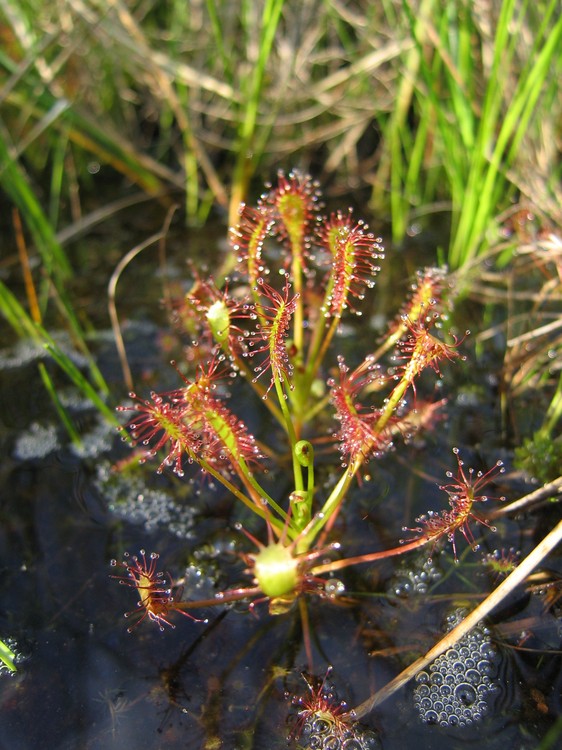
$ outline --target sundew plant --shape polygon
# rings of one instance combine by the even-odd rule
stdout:
[[[218,279],[195,272],[192,288],[174,308],[175,321],[190,338],[185,361],[172,363],[178,372],[178,388],[164,393],[130,394],[132,402],[118,409],[133,413],[126,425],[133,442],[142,452],[141,460],[156,459],[157,471],[171,470],[180,477],[200,475],[211,489],[219,483],[264,523],[262,535],[238,527],[250,540],[254,550],[243,554],[249,584],[217,593],[215,598],[193,601],[158,566],[158,552],[128,556],[112,563],[119,581],[137,592],[137,607],[130,610],[131,629],[150,621],[162,630],[174,625],[175,612],[196,621],[198,611],[245,599],[255,614],[282,615],[296,606],[302,616],[305,652],[312,669],[312,646],[306,629],[308,597],[338,598],[333,571],[402,554],[426,546],[429,557],[442,540],[450,541],[456,560],[459,535],[475,548],[471,522],[488,525],[477,510],[488,498],[483,489],[503,469],[500,462],[486,473],[466,469],[456,448],[456,468],[442,488],[448,501],[448,510],[426,512],[397,534],[396,546],[351,558],[344,557],[346,539],[338,537],[338,516],[344,504],[353,502],[352,486],[369,480],[369,464],[438,421],[445,400],[426,401],[415,387],[424,370],[440,377],[441,367],[461,358],[462,341],[445,326],[450,304],[446,270],[435,268],[420,270],[393,322],[379,339],[365,327],[351,351],[337,351],[350,338],[341,335],[343,329],[362,331],[348,322],[365,311],[384,257],[381,241],[349,210],[324,215],[318,185],[298,171],[280,175],[253,207],[242,205],[237,226],[230,231],[230,248],[235,262],[229,277]],[[262,411],[284,437],[286,449],[279,449],[277,436],[270,445],[258,441],[237,411],[232,387],[242,380],[255,393],[255,410]],[[323,690],[311,688],[313,699],[306,701],[298,723],[304,727],[326,701]],[[277,469],[291,475],[291,490],[276,495],[269,478]],[[341,734],[351,731],[342,717],[336,723]]]

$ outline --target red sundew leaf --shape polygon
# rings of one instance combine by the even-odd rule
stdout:
[[[400,432],[406,441],[410,439],[420,431],[431,430],[435,429],[439,422],[444,420],[445,416],[440,410],[444,408],[448,400],[444,398],[436,402],[424,401],[417,400],[414,406],[398,419],[394,426],[395,430]]]
[[[492,530],[496,529],[473,511],[474,503],[484,503],[490,498],[486,495],[478,494],[496,475],[505,471],[501,461],[497,461],[495,465],[485,473],[470,469],[466,473],[457,448],[453,448],[458,466],[456,476],[451,472],[447,472],[447,476],[455,481],[438,487],[448,494],[451,509],[438,512],[429,511],[416,519],[420,526],[415,529],[404,529],[413,531],[435,543],[441,538],[445,538],[451,543],[455,560],[457,559],[455,535],[458,530],[475,552],[478,548],[469,524],[472,520]],[[500,500],[506,499],[501,496]]]
[[[333,668],[329,667],[323,679],[310,678],[306,675],[302,675],[309,689],[309,694],[302,696],[293,696],[291,703],[296,712],[295,724],[291,732],[290,738],[296,741],[302,734],[306,727],[314,726],[317,720],[322,727],[322,733],[334,739],[334,747],[339,747],[344,738],[350,733],[351,725],[344,719],[347,709],[346,701],[338,700],[335,689],[327,681]]]
[[[494,477],[505,472],[502,460],[498,460],[494,466],[485,473],[469,468],[466,472],[458,448],[453,448],[453,452],[457,459],[457,472],[455,476],[450,470],[445,475],[454,481],[445,485],[441,485],[438,487],[449,495],[450,501],[453,505],[460,502],[485,502],[489,499],[489,495],[477,494],[492,481]],[[499,499],[504,502],[505,497],[501,496]]]
[[[496,585],[499,580],[506,577],[517,567],[520,562],[521,556],[521,552],[512,547],[507,550],[505,548],[497,549],[482,556],[482,565],[486,567],[493,576]]]
[[[131,556],[125,551],[123,561],[112,560],[110,564],[114,567],[121,566],[126,572],[126,576],[109,576],[118,580],[120,584],[135,589],[139,597],[137,604],[137,609],[125,613],[125,617],[137,617],[136,621],[128,629],[128,633],[132,631],[147,619],[155,623],[162,632],[167,626],[173,629],[175,625],[169,621],[170,612],[176,611],[196,622],[206,622],[195,617],[179,607],[172,591],[174,585],[170,577],[169,583],[164,573],[157,570],[158,554],[153,552],[147,557],[144,550],[140,550],[139,556]]]
[[[269,210],[262,207],[254,208],[242,204],[239,212],[240,218],[239,224],[230,230],[230,245],[237,256],[239,267],[253,285],[257,283],[257,279],[269,273],[262,256],[263,245],[266,238],[270,233],[274,221]]]
[[[389,327],[390,336],[396,331],[400,332],[407,328],[408,322],[418,321],[429,324],[436,315],[441,317],[443,305],[443,292],[447,285],[447,268],[429,267],[416,272],[416,280],[412,285],[411,293],[407,302],[403,307],[399,316]]]
[[[310,234],[312,223],[316,220],[318,211],[321,210],[319,185],[308,175],[303,174],[297,170],[293,170],[286,176],[283,171],[278,171],[278,185],[267,193],[263,195],[260,201],[260,206],[269,211],[274,220],[273,230],[281,240],[288,239],[291,247],[292,254],[297,256],[302,268],[305,268],[306,250],[310,240]]]
[[[201,432],[202,449],[200,455],[210,464],[219,469],[226,467],[233,469],[242,460],[250,466],[258,466],[263,456],[257,445],[254,437],[248,430],[244,422],[231,412],[225,404],[218,400],[209,397],[197,408],[197,417]]]
[[[384,250],[380,244],[381,240],[370,233],[366,232],[367,226],[361,221],[355,223],[351,210],[346,216],[339,212],[334,214],[324,223],[320,232],[320,241],[329,252],[331,270],[327,283],[324,314],[327,316],[340,317],[347,308],[357,313],[357,309],[350,304],[350,297],[362,301],[366,289],[374,287],[374,278],[381,267],[377,264],[384,256]]]
[[[183,419],[185,424],[198,435],[201,447],[194,459],[203,459],[218,469],[229,468],[235,470],[238,461],[243,460],[249,464],[256,464],[263,457],[258,448],[254,438],[248,430],[244,422],[231,412],[224,402],[215,395],[217,386],[227,369],[223,365],[225,357],[219,354],[205,364],[198,367],[196,377],[193,381],[185,379],[186,387],[176,392],[172,397],[177,399],[185,409]]]
[[[341,355],[338,359],[339,371],[339,381],[331,380],[327,382],[331,389],[331,400],[336,412],[335,417],[341,425],[336,436],[340,442],[340,451],[345,461],[351,463],[361,456],[366,460],[373,455],[377,455],[388,449],[392,442],[391,435],[393,420],[389,421],[382,433],[377,433],[375,427],[381,411],[364,407],[357,400],[361,391],[380,377],[380,368],[371,358],[367,357],[360,366],[350,373]]]
[[[299,294],[290,296],[291,286],[286,275],[282,294],[268,284],[262,279],[258,279],[258,290],[265,301],[256,305],[256,312],[260,321],[257,337],[263,342],[263,346],[254,349],[251,341],[248,356],[252,357],[260,353],[265,353],[265,358],[254,370],[257,379],[267,371],[271,370],[271,378],[268,391],[272,388],[276,379],[283,381],[284,377],[290,378],[293,369],[286,345],[286,341],[290,328],[291,318],[295,311]]]
[[[458,348],[470,332],[466,331],[464,336],[460,339],[453,335],[453,344],[448,344],[442,341],[429,332],[428,324],[420,320],[412,321],[405,320],[407,328],[407,338],[398,344],[400,352],[399,358],[408,360],[397,368],[408,382],[413,384],[416,377],[429,366],[439,376],[441,375],[440,364],[443,360],[453,361],[458,358],[464,361],[466,357],[459,352]]]
[[[171,394],[172,401],[168,400],[169,396],[151,392],[151,401],[139,399],[134,393],[129,394],[131,398],[136,399],[136,403],[132,406],[123,406],[117,407],[117,411],[137,411],[137,416],[131,419],[126,426],[130,433],[135,445],[148,446],[142,461],[152,458],[163,448],[167,448],[167,454],[157,470],[161,472],[165,466],[173,466],[174,472],[182,477],[184,473],[182,464],[184,456],[196,454],[200,450],[201,444],[200,437],[185,424],[185,409],[177,403],[178,399],[174,400],[174,394]]]
[[[167,449],[167,454],[157,470],[161,472],[165,466],[172,466],[177,476],[183,476],[183,461],[186,457],[190,463],[204,461],[218,469],[236,470],[236,462],[242,460],[255,465],[262,457],[254,438],[240,419],[215,395],[217,386],[229,368],[223,366],[225,356],[220,354],[214,356],[204,364],[199,364],[195,379],[188,379],[175,367],[185,383],[185,387],[162,394],[151,393],[151,401],[138,399],[135,394],[130,394],[137,402],[132,406],[118,407],[118,411],[136,411],[137,415],[127,424],[135,445],[148,446],[143,461],[155,456],[162,449]]]

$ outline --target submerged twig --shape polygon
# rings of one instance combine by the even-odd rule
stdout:
[[[133,390],[133,383],[132,376],[126,353],[124,342],[115,302],[115,296],[117,283],[122,273],[127,266],[140,252],[154,244],[163,242],[167,235],[172,217],[177,208],[174,204],[168,211],[162,229],[129,251],[117,265],[112,274],[108,286],[108,310],[125,383],[129,390]],[[161,244],[159,246],[160,258],[164,257]]]
[[[118,264],[112,274],[108,286],[108,311],[110,316],[111,324],[121,365],[124,380],[128,389],[132,390],[133,386],[132,375],[127,357],[122,333],[115,302],[115,295],[117,283],[122,273],[129,263],[143,250],[161,240],[164,235],[161,231],[152,236],[129,251]]]

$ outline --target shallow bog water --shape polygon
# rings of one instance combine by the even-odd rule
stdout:
[[[331,666],[330,683],[350,707],[359,704],[435,643],[447,628],[447,617],[472,607],[495,585],[495,577],[482,562],[483,555],[513,548],[524,557],[560,517],[556,505],[517,519],[502,519],[495,534],[476,525],[481,550],[472,553],[459,538],[457,564],[448,546],[428,560],[427,551],[338,573],[344,591],[332,601],[309,598],[307,608],[314,663],[309,677],[299,607],[279,616],[270,615],[266,604],[209,607],[200,614],[209,621],[196,623],[178,614],[164,632],[146,621],[129,633],[122,613],[136,609],[136,593],[112,578],[111,559],[142,550],[159,552],[162,570],[184,585],[184,598],[205,599],[226,588],[250,584],[238,552],[253,549],[235,523],[262,537],[264,530],[223,489],[155,473],[156,463],[123,473],[114,470],[131,452],[52,368],[64,400],[85,438],[81,450],[70,445],[43,391],[37,368],[45,353],[23,344],[2,352],[0,376],[2,463],[1,475],[0,638],[9,639],[18,655],[18,673],[0,673],[1,746],[14,750],[34,748],[213,748],[268,750],[286,748],[299,706],[290,707],[293,696],[310,697],[310,685]],[[385,750],[464,748],[546,748],[560,725],[562,681],[560,676],[561,624],[559,605],[549,603],[548,592],[539,586],[519,589],[493,616],[465,653],[451,654],[427,673],[427,681],[410,682],[364,720]],[[448,418],[432,433],[370,465],[371,479],[355,489],[335,531],[347,556],[394,546],[420,513],[447,508],[446,496],[436,487],[456,465],[451,448],[459,445],[466,465],[486,470],[500,457],[508,469],[489,493],[515,499],[531,488],[512,468],[510,447],[502,444],[492,361],[481,367],[473,361],[447,369],[438,393],[449,397]],[[146,322],[159,316],[156,294],[126,327],[126,342],[139,392],[175,386],[165,328]],[[115,387],[115,404],[125,397],[111,334],[99,334],[94,345],[101,368]],[[235,386],[236,408],[261,438],[277,439],[268,422],[239,386]],[[380,291],[395,314],[396,288],[402,293],[405,259],[397,255],[388,273],[396,282]],[[288,483],[284,466],[268,478],[281,498]],[[432,711],[465,716],[461,722],[426,723]],[[339,460],[336,455],[321,473],[321,482],[332,487]],[[560,575],[560,553],[550,557],[543,568]],[[338,747],[335,740],[319,735],[309,747]],[[419,388],[433,394],[434,380]],[[440,689],[449,682],[455,699]],[[474,648],[482,649],[483,659],[474,659]]]

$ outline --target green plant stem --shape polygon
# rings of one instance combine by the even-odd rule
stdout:
[[[56,388],[52,380],[44,363],[39,363],[39,372],[44,385],[54,405],[60,420],[66,429],[74,445],[78,446],[82,446],[82,441],[78,433],[70,416],[59,399]]]
[[[224,353],[228,357],[234,356],[234,360],[237,368],[269,411],[279,424],[283,427],[285,423],[285,419],[280,409],[278,409],[271,399],[265,397],[267,393],[266,389],[255,376],[242,358],[235,353],[233,355],[227,339],[221,346]]]
[[[241,458],[236,462],[235,466],[241,479],[246,483],[257,493],[259,500],[253,500],[248,497],[222,474],[210,464],[196,455],[189,453],[188,455],[206,472],[212,476],[253,512],[269,522],[280,531],[284,530],[289,519],[288,515],[269,495],[259,484],[254,478],[245,462]],[[260,506],[260,500],[264,501],[270,506],[284,519],[285,523],[268,512],[265,508]],[[289,534],[296,534],[289,527]]]
[[[324,315],[323,317],[321,310],[310,345],[308,359],[303,375],[298,380],[297,385],[299,398],[298,399],[298,408],[301,415],[300,420],[303,425],[317,410],[316,406],[310,411],[310,395],[313,383],[318,374],[318,371],[341,321],[341,317],[337,316],[333,318],[327,330]],[[329,403],[329,396],[327,400]]]
[[[274,373],[274,385],[279,403],[280,408],[284,418],[285,426],[289,440],[292,459],[295,491],[300,492],[304,491],[304,484],[302,472],[302,468],[295,454],[295,447],[298,441],[294,426],[292,417],[288,407],[287,400],[285,397],[285,392],[278,375]],[[285,378],[285,384],[288,389],[289,385]]]
[[[292,516],[299,531],[303,532],[311,522],[312,506],[315,486],[314,481],[314,450],[312,444],[307,441],[300,441],[294,449],[294,455],[300,467],[306,468],[307,474],[307,487],[306,491],[295,491],[290,497]],[[297,545],[297,552],[301,551],[300,545]]]
[[[336,332],[341,322],[341,318],[339,315],[333,318],[326,332],[325,318],[321,315],[315,333],[314,339],[311,343],[311,348],[306,369],[306,383],[309,390],[314,379]]]
[[[318,515],[317,521],[312,526],[306,537],[304,545],[309,547],[323,527],[333,523],[353,479],[364,463],[364,456],[362,452],[348,467],[332,491]],[[373,435],[372,444],[374,445],[377,439],[382,433],[411,383],[408,379],[403,378],[393,390],[391,395],[385,404],[384,410],[373,429]],[[365,451],[369,450],[366,445]]]
[[[388,400],[386,400],[383,411],[373,428],[374,435],[378,437],[382,435],[383,431],[387,426],[394,412],[395,412],[408,389],[412,384],[410,380],[406,378],[403,378],[393,390]]]
[[[292,241],[292,260],[291,264],[292,270],[292,282],[296,299],[295,311],[293,315],[293,340],[297,355],[297,366],[302,365],[303,357],[304,314],[304,303],[302,291],[302,248],[295,248]]]
[[[342,502],[345,497],[350,485],[361,465],[363,461],[357,460],[352,465],[348,466],[346,470],[342,475],[318,514],[315,521],[311,525],[310,529],[301,542],[302,549],[309,549],[312,545],[320,532],[328,523],[332,521],[337,513]]]

